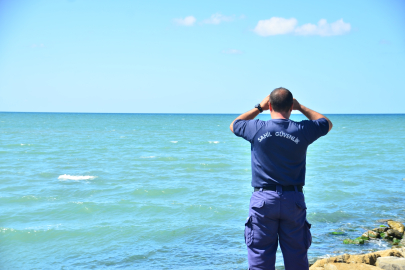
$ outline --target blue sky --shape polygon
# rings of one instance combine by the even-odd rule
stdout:
[[[184,113],[241,113],[252,108],[275,88],[281,86],[288,88],[301,103],[322,113],[405,113],[405,0],[327,1],[118,1],[102,0],[0,0],[0,111],[59,112]]]

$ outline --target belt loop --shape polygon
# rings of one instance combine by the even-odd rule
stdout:
[[[263,190],[263,188],[260,188],[259,191],[262,192]]]
[[[295,202],[299,201],[297,199],[298,190],[297,185],[294,185],[295,192],[294,193],[294,198]]]
[[[277,184],[276,187],[276,191],[280,196],[283,192],[283,190],[281,185]]]

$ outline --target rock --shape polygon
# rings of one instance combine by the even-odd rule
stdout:
[[[343,242],[345,244],[364,244],[365,240],[360,237],[354,239],[353,240],[351,239],[344,239]]]
[[[391,257],[381,257],[377,259],[377,264],[376,262],[377,267],[388,270],[405,270],[405,258]]]
[[[402,223],[394,221],[388,221],[388,225],[389,225],[391,229],[398,231],[401,235],[401,238],[404,233],[404,225]]]
[[[379,238],[380,234],[379,236],[379,233],[371,230],[369,231],[368,232],[368,236],[371,238]]]
[[[405,257],[405,247],[396,247],[395,250],[402,254],[402,257]]]
[[[329,232],[329,234],[334,235],[344,235],[347,233],[341,232]]]
[[[376,222],[381,223],[385,223],[389,221],[392,221],[392,219],[379,219],[381,220],[377,220]]]
[[[388,229],[385,233],[389,236],[387,237],[395,238],[393,237],[398,238],[402,238],[402,236],[399,231],[393,229]]]
[[[325,264],[324,269],[325,270],[367,270],[377,270],[382,268],[378,268],[378,267],[365,264],[354,264],[336,263],[328,263],[330,264]]]
[[[389,235],[385,232],[383,233],[381,233],[380,236],[381,239],[389,239],[392,237],[388,236]]]
[[[383,226],[385,227],[381,227],[372,229],[372,231],[379,233],[382,233],[388,230],[390,228]]]
[[[378,258],[381,257],[395,256],[396,257],[404,257],[405,253],[405,248],[403,249],[392,249],[366,254],[358,255],[354,255],[344,254],[339,256],[321,259],[316,261],[311,267],[311,270],[316,269],[315,267],[322,267],[326,264],[331,263],[337,263],[358,264],[362,263],[370,265],[375,265]]]
[[[364,233],[361,235],[361,238],[365,240],[369,240],[369,232],[368,231]]]
[[[404,238],[399,242],[398,246],[401,247],[405,247],[405,238]]]
[[[399,245],[399,244],[401,241],[401,239],[393,238],[393,245]]]

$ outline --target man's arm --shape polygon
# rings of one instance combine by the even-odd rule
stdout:
[[[253,109],[238,116],[235,120],[234,119],[230,125],[230,129],[233,133],[233,125],[235,121],[239,119],[244,120],[251,120],[253,119],[260,113],[258,109],[256,108]],[[264,112],[265,111],[269,109],[269,96],[266,96],[262,101],[260,104],[260,105]]]
[[[303,114],[310,120],[317,120],[323,118],[324,118],[328,121],[329,125],[329,128],[328,133],[332,128],[332,122],[325,116],[315,111],[308,108],[301,104],[295,99],[293,101],[293,110],[297,110],[301,112]]]

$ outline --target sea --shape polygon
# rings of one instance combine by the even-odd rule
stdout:
[[[0,117],[0,269],[227,269],[248,269],[247,253],[244,241],[244,223],[248,215],[249,200],[252,193],[251,181],[250,144],[230,131],[229,125],[238,116],[230,114],[118,114],[86,113],[21,113],[1,112]],[[310,145],[307,152],[306,184],[304,190],[307,206],[307,217],[312,226],[313,241],[308,253],[310,263],[321,257],[335,256],[345,253],[363,253],[390,248],[391,244],[381,240],[368,241],[363,245],[343,245],[343,239],[357,237],[367,230],[380,226],[382,218],[405,222],[405,114],[375,115],[328,115],[334,126],[330,133]],[[277,254],[277,269],[284,269],[281,250]],[[292,120],[301,121],[306,117],[292,114]],[[269,120],[270,116],[262,113],[260,119]]]

